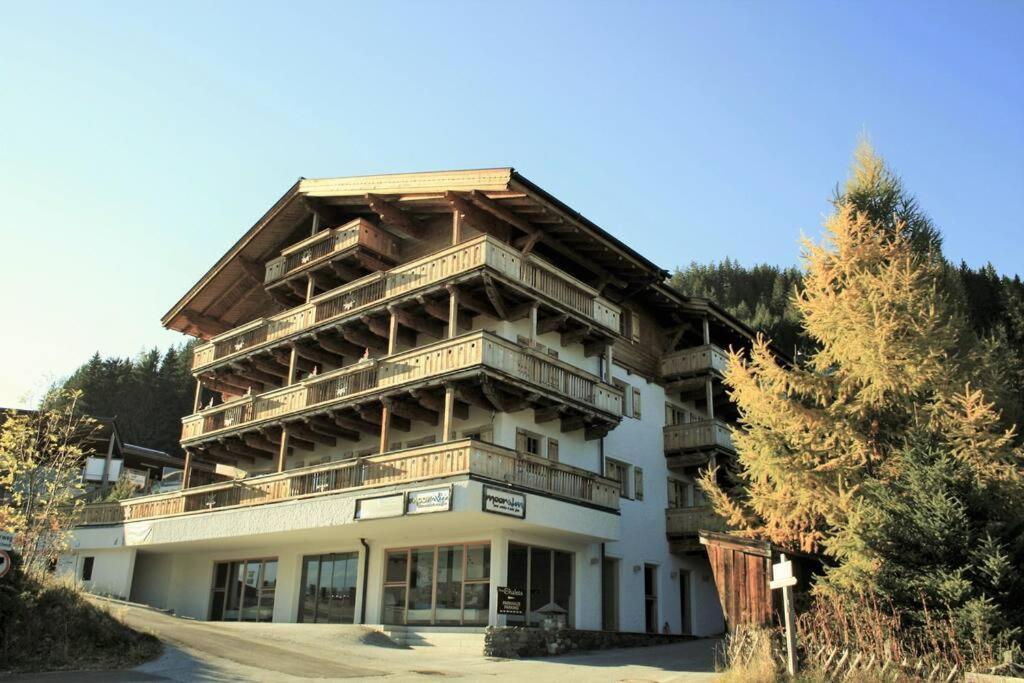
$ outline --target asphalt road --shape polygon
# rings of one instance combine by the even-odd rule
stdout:
[[[400,648],[381,634],[356,626],[277,624],[230,624],[182,619],[142,607],[114,605],[110,610],[135,629],[153,633],[166,644],[163,656],[131,671],[65,672],[16,676],[4,681],[74,681],[78,683],[133,681],[243,681],[356,680],[421,681],[440,678],[460,678],[464,680],[520,681],[568,683],[574,681],[657,681],[661,683],[694,683],[713,680],[713,641],[701,640],[657,647],[611,650],[550,658],[522,660],[491,659],[446,647]]]

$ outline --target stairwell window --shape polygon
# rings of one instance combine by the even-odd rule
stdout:
[[[84,581],[90,581],[92,577],[95,557],[89,556],[83,558],[81,578]]]
[[[641,391],[637,388],[632,388],[632,404],[631,408],[633,417],[637,419],[641,419]]]
[[[641,467],[634,467],[633,470],[634,479],[633,480],[634,484],[633,488],[634,498],[637,500],[643,500],[644,496],[644,492],[643,471]]]

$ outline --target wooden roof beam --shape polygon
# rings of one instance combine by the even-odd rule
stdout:
[[[230,326],[212,317],[204,315],[194,311],[187,310],[181,313],[181,317],[198,330],[204,339],[208,339],[212,337],[223,333],[231,329]]]
[[[399,230],[406,237],[416,239],[423,239],[425,232],[424,227],[416,223],[415,219],[381,197],[368,192],[364,197],[370,209],[379,216],[383,223]]]

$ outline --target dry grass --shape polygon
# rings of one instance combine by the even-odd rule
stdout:
[[[160,655],[161,645],[154,636],[137,632],[127,626],[110,611],[85,599],[77,585],[50,575],[27,576],[19,571],[10,573],[0,584],[0,671],[42,671],[88,669],[116,669],[134,666]]]
[[[769,629],[738,627],[735,633],[727,635],[723,640],[717,653],[719,676],[718,680],[727,683],[774,683],[780,675],[775,654],[775,633]]]
[[[989,640],[966,642],[959,638],[950,615],[929,613],[922,625],[907,629],[896,611],[883,609],[875,600],[867,599],[854,605],[818,596],[813,607],[798,618],[798,645],[800,649],[800,671],[795,680],[807,683],[822,683],[838,679],[872,683],[954,679],[961,680],[964,671],[994,672],[1001,669],[1011,673],[1018,670],[1011,664],[999,665],[1003,648]],[[735,633],[727,636],[719,647],[717,659],[722,681],[729,683],[768,683],[787,679],[784,663],[785,644],[781,629],[741,627]]]

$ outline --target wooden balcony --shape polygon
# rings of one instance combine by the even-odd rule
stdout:
[[[77,520],[77,526],[108,524],[181,515],[202,514],[217,510],[265,505],[283,501],[359,491],[376,487],[425,482],[434,479],[470,474],[483,478],[614,510],[619,508],[619,492],[617,483],[589,471],[523,454],[479,441],[461,440],[278,473],[197,487],[171,493],[137,497],[114,503],[98,503],[84,506]]]
[[[671,508],[666,509],[666,534],[671,537],[691,536],[696,537],[699,531],[709,531],[724,532],[730,530],[724,518],[716,514],[711,507],[706,505],[693,507]]]
[[[365,219],[359,218],[338,227],[322,231],[283,250],[280,256],[267,262],[265,268],[265,283],[269,285],[298,274],[316,269],[347,253],[359,248],[366,249],[393,262],[399,258],[399,249],[397,240]]]
[[[664,355],[661,361],[661,374],[664,379],[677,379],[715,373],[720,375],[724,373],[728,362],[728,354],[720,348],[712,344],[682,350]]]
[[[368,360],[317,376],[311,376],[293,385],[254,396],[245,397],[201,411],[183,419],[182,444],[216,435],[329,408],[368,400],[374,395],[405,387],[482,372],[527,385],[531,391],[542,392],[557,401],[564,401],[603,413],[610,420],[617,421],[621,415],[623,396],[621,390],[578,368],[484,331],[478,331],[375,360]]]
[[[730,453],[734,452],[731,435],[731,427],[721,420],[699,419],[699,420],[672,425],[668,425],[663,428],[664,447],[665,453],[671,453],[693,451],[712,451],[717,450]]]
[[[533,255],[524,256],[517,250],[489,236],[481,236],[383,272],[374,273],[319,295],[309,302],[268,318],[261,318],[217,336],[194,350],[193,370],[198,372],[256,351],[272,347],[299,336],[354,320],[401,298],[407,298],[464,278],[475,272],[488,272],[493,278],[597,327],[607,334],[618,334],[621,314],[618,307],[599,296],[597,291]]]

